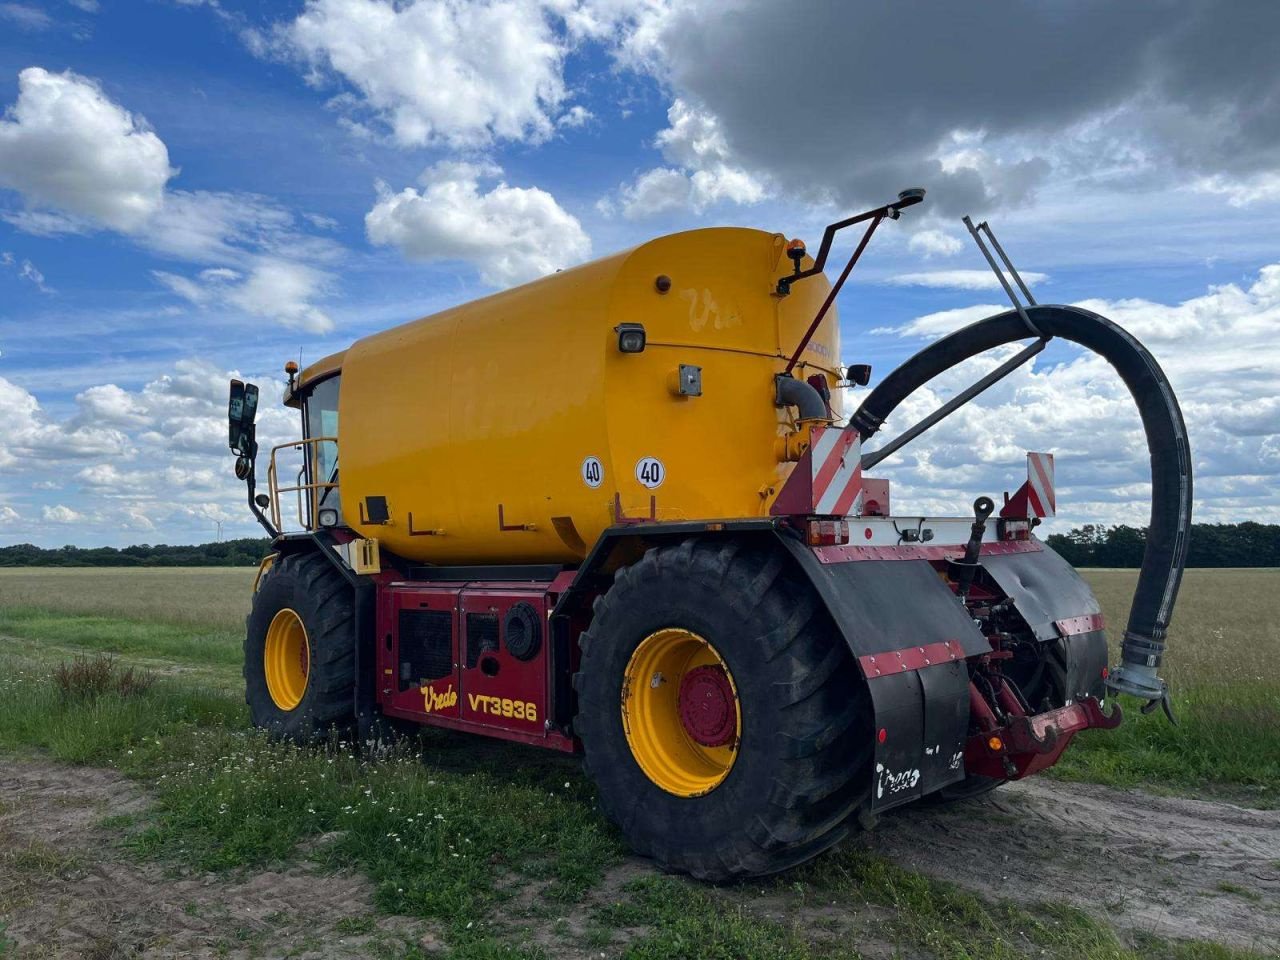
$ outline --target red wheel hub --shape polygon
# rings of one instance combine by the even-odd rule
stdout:
[[[724,669],[717,665],[707,665],[688,670],[681,682],[678,701],[681,723],[687,734],[698,744],[708,747],[717,747],[729,744],[737,734],[737,715],[733,688]]]

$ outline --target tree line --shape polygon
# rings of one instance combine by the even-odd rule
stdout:
[[[139,545],[122,548],[106,547],[82,548],[69,545],[52,549],[23,544],[0,548],[0,567],[25,566],[255,566],[271,548],[267,538],[246,538],[198,545]],[[1280,567],[1280,525],[1245,522],[1236,524],[1193,524],[1190,540],[1188,567]],[[1070,564],[1080,567],[1139,567],[1145,545],[1146,529],[1121,524],[1109,526],[1091,524],[1045,538]]]
[[[86,567],[256,566],[270,550],[270,541],[265,538],[244,538],[194,545],[143,544],[121,548],[107,547],[83,548],[69,545],[58,548],[42,548],[27,543],[0,548],[0,567],[27,566]]]
[[[1192,567],[1280,567],[1280,525],[1249,522],[1232,524],[1193,524],[1190,535],[1187,566]],[[1146,540],[1146,529],[1121,524],[1112,526],[1086,525],[1063,534],[1050,534],[1046,541],[1069,562],[1076,567],[1140,567]]]

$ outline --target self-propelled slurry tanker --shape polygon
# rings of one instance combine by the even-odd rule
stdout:
[[[231,382],[230,439],[251,508],[274,540],[256,583],[245,646],[247,697],[255,725],[302,742],[336,731],[363,737],[387,724],[425,724],[583,755],[603,808],[640,852],[702,879],[770,874],[810,858],[882,811],[925,796],[968,796],[1052,766],[1078,731],[1121,722],[1108,690],[1168,704],[1158,669],[1185,556],[1192,487],[1185,427],[1169,384],[1144,346],[1107,319],[1079,308],[1022,303],[934,342],[879,382],[846,420],[839,387],[868,382],[869,366],[842,367],[834,298],[876,228],[924,197],[912,189],[892,203],[828,227],[816,257],[777,233],[721,228],[684,232],[372,335],[300,372],[290,363],[285,403],[301,411],[300,474],[282,476],[284,449],[270,451],[267,493],[255,494],[257,387]],[[957,518],[893,513],[889,482],[863,472],[1036,353],[1054,336],[1076,342],[1110,360],[1138,403],[1150,450],[1154,494],[1146,555],[1118,666],[1110,670],[1102,613],[1087,584],[1032,531],[1054,505],[1052,456],[1030,453],[1027,481],[999,507],[982,495]],[[933,415],[872,452],[863,449],[906,396],[972,355],[1026,338],[1032,343]],[[863,224],[861,241],[834,286],[822,271],[837,231]],[[994,268],[986,237],[1022,286],[988,227],[969,227]]]

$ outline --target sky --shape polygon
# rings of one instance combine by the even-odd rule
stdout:
[[[297,414],[278,405],[285,360],[313,361],[371,332],[678,230],[714,225],[754,226],[817,242],[826,223],[891,200],[902,187],[927,187],[927,202],[881,228],[838,302],[844,363],[872,363],[873,382],[936,337],[1008,306],[959,218],[988,219],[1041,302],[1085,305],[1127,327],[1150,347],[1174,384],[1188,423],[1196,469],[1196,520],[1280,522],[1280,4],[1268,1],[1153,0],[1149,3],[912,0],[786,4],[756,0],[315,0],[271,3],[222,0],[20,0],[0,7],[0,545],[186,543],[257,534],[226,448],[226,380],[234,374],[262,385],[262,446],[298,435]],[[1015,490],[1025,476],[1025,450],[1056,453],[1059,514],[1049,531],[1086,523],[1146,524],[1150,470],[1134,405],[1105,361],[1057,342],[1019,372],[875,470],[893,481],[895,513],[964,514],[975,496]],[[904,427],[1018,349],[1011,345],[946,374],[905,402],[887,428]]]

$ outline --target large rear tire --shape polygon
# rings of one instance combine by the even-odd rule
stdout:
[[[584,745],[586,769],[596,783],[603,811],[620,827],[636,850],[669,868],[714,881],[775,873],[807,860],[845,836],[847,818],[868,796],[871,784],[872,738],[869,706],[863,682],[847,648],[810,586],[793,572],[786,559],[767,545],[727,539],[693,540],[649,550],[640,561],[619,571],[610,590],[596,602],[593,622],[581,639],[582,656],[575,682],[580,705],[575,727]]]
[[[349,734],[354,720],[354,606],[351,588],[339,572],[317,554],[293,554],[279,559],[266,574],[255,597],[246,624],[244,676],[252,723],[277,738],[309,743],[331,733]]]

